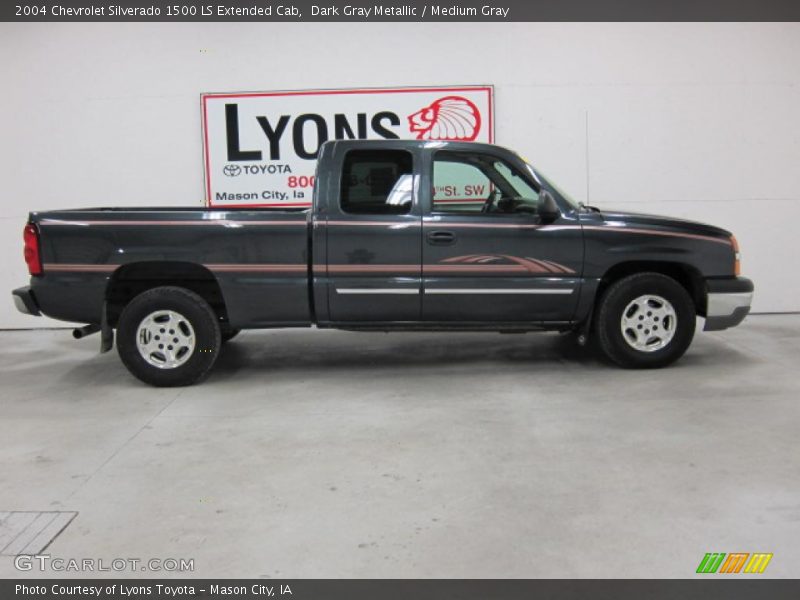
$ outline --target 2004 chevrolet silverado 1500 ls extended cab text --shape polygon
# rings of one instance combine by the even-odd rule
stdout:
[[[25,229],[25,257],[32,276],[30,286],[14,290],[14,299],[22,312],[88,324],[75,331],[76,337],[101,330],[103,351],[112,347],[115,328],[119,357],[140,380],[158,386],[191,384],[210,372],[222,344],[241,329],[312,326],[358,330],[489,330],[511,332],[540,330],[577,331],[583,341],[590,336],[609,359],[624,367],[662,367],[683,355],[694,336],[696,315],[704,316],[707,331],[737,326],[749,311],[754,284],[739,275],[738,243],[729,232],[709,225],[660,217],[602,211],[575,203],[515,153],[496,146],[472,143],[384,140],[327,142],[320,148],[312,209],[155,208],[66,210],[32,213]]]

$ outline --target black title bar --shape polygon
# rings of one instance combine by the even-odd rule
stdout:
[[[18,0],[0,4],[0,21],[49,22],[90,21],[161,22],[181,21],[254,22],[508,22],[623,21],[800,21],[800,1],[796,0],[486,0],[482,1],[468,0],[433,2],[352,0],[325,2],[321,0],[133,0]]]
[[[798,600],[800,589],[798,580],[772,580],[712,575],[705,579],[695,580],[271,580],[265,579],[243,580],[195,580],[179,579],[145,580],[118,579],[0,580],[0,598],[7,600],[81,600],[91,598],[99,600],[185,600],[223,598],[227,599],[272,600],[528,600],[548,599],[569,600],[732,600]]]

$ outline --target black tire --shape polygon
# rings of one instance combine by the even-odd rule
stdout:
[[[221,343],[221,336],[218,318],[209,305],[199,295],[180,287],[166,286],[151,289],[138,295],[124,308],[117,325],[117,345],[120,358],[131,373],[145,383],[159,387],[184,386],[198,382],[208,375],[218,356]],[[177,360],[183,362],[173,367],[159,367],[147,361],[138,347],[137,333],[146,318],[160,311],[172,311],[183,317],[193,331],[194,346],[191,351],[187,349]],[[150,361],[156,361],[158,350],[150,355]]]
[[[240,333],[241,329],[233,329],[225,325],[221,326],[221,341],[223,344],[229,341],[235,337]]]
[[[594,323],[597,343],[600,350],[606,357],[618,365],[627,368],[659,368],[669,365],[681,357],[689,347],[695,333],[696,313],[694,303],[685,288],[672,278],[658,273],[645,272],[628,276],[612,284],[602,295]],[[635,300],[650,295],[666,300],[670,304],[675,314],[671,340],[664,332],[663,322],[659,331],[653,331],[651,335],[664,337],[648,339],[655,340],[648,349],[638,349],[633,345],[640,340],[647,340],[650,333],[649,329],[637,332],[631,326],[624,334],[622,325],[623,313]],[[642,325],[635,325],[639,329],[650,326],[659,329],[659,323],[652,321],[647,312],[640,314],[634,306],[626,316],[630,319],[643,318]]]

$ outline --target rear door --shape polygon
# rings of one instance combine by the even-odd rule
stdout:
[[[541,185],[520,160],[502,149],[483,146],[475,150],[432,149],[427,160],[431,185],[427,186],[429,212],[423,222],[423,319],[429,322],[542,322],[569,321],[573,316],[578,298],[583,252],[581,232],[576,220],[567,215],[551,223],[543,223],[537,213]]]
[[[390,144],[374,145],[362,143],[356,148],[344,143],[338,143],[332,162],[338,174],[338,181],[333,183],[335,194],[329,194],[325,222],[327,238],[327,263],[324,267],[326,277],[329,320],[335,322],[379,323],[386,322],[419,321],[421,317],[421,211],[417,198],[419,154],[417,148]]]

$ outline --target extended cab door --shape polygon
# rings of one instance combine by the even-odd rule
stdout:
[[[355,145],[345,142],[332,142],[330,147],[324,147],[323,159],[326,168],[330,170],[324,212],[317,216],[318,223],[324,223],[327,250],[324,264],[315,263],[315,288],[319,288],[322,279],[327,293],[327,315],[320,315],[320,321],[357,323],[362,324],[405,321],[419,321],[421,317],[421,209],[417,201],[419,149],[413,145],[387,142],[360,142]]]
[[[538,213],[541,184],[523,161],[508,151],[490,146],[466,147],[454,144],[429,149],[426,159],[426,214],[423,224],[423,319],[430,322],[516,322],[520,323],[570,321],[573,316],[578,298],[583,256],[582,234],[577,220],[567,215],[544,223]]]

